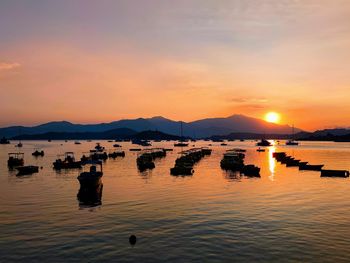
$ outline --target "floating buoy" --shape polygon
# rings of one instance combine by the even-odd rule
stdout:
[[[131,245],[135,245],[137,240],[137,239],[135,235],[131,235],[129,238],[129,242]]]

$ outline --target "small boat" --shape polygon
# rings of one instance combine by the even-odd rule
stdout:
[[[118,144],[114,144],[113,147],[118,148],[118,147],[122,147],[122,146]]]
[[[38,173],[39,171],[39,167],[37,166],[33,166],[29,165],[31,166],[21,166],[16,168],[18,171],[17,175],[29,175],[34,173]]]
[[[20,141],[16,146],[16,147],[20,148],[24,146],[23,145]]]
[[[11,168],[18,166],[23,166],[24,164],[24,153],[10,153],[8,154],[9,156],[8,163],[8,167]]]
[[[219,145],[223,146],[227,146],[227,143],[224,143],[224,142]]]
[[[43,158],[44,154],[44,151],[42,150],[40,151],[37,149],[31,154],[36,157],[42,156]]]
[[[261,139],[256,145],[259,146],[263,146],[264,147],[268,146],[272,146],[272,145],[269,141],[265,139]]]
[[[79,207],[82,208],[89,208],[99,206],[102,204],[102,194],[103,186],[102,182],[92,186],[81,185],[78,194],[77,193],[77,198],[79,202]]]
[[[87,170],[88,168],[88,171],[84,171],[76,178],[78,179],[81,186],[82,187],[93,187],[98,185],[101,183],[101,179],[103,175],[102,162],[100,161],[92,161],[86,165],[84,169]],[[97,167],[101,168],[98,171]]]
[[[68,169],[74,169],[78,168],[79,170],[82,166],[81,165],[81,161],[75,161],[74,153],[72,152],[67,152],[64,155],[64,159],[62,160],[61,158],[55,159],[57,160],[53,163],[53,167],[55,170]]]
[[[349,171],[345,170],[323,170],[322,168],[321,173],[321,177],[349,177]]]
[[[104,147],[99,144],[101,143],[96,143],[95,150],[100,152],[104,151],[105,148]]]
[[[147,169],[151,169],[155,168],[155,163],[154,165],[153,159],[154,159],[151,153],[145,152],[147,153],[144,153],[139,156],[138,157],[136,161],[137,161],[137,166],[140,171],[143,171]]]
[[[181,175],[185,176],[186,175],[192,175],[194,172],[193,167],[189,165],[176,165],[176,166],[170,169],[171,176],[172,175],[177,176]]]
[[[242,169],[241,173],[242,173],[246,176],[256,177],[260,177],[260,168],[254,165],[244,165],[244,167]]]
[[[286,140],[286,145],[289,146],[296,146],[300,144],[298,142],[294,140],[294,124],[292,127],[292,139],[291,139],[287,141]]]
[[[300,164],[299,166],[299,170],[306,170],[317,171],[321,171],[324,165],[318,165],[304,164]]]
[[[240,153],[232,152],[228,152],[224,154],[223,158],[220,162],[220,165],[222,169],[227,170],[237,171],[241,171],[244,166],[244,154]]]
[[[115,152],[110,152],[108,155],[109,158],[113,158],[114,159],[118,157],[125,157],[125,152],[123,151],[113,151]]]
[[[265,152],[265,149],[263,149],[259,147],[256,151],[259,152]]]
[[[187,147],[189,144],[184,141],[183,138],[183,123],[181,120],[180,124],[180,128],[181,138],[180,136],[181,140],[179,142],[175,143],[174,142],[174,147]]]
[[[10,141],[8,140],[4,137],[1,139],[0,140],[0,144],[10,144]]]
[[[79,145],[82,143],[78,141],[74,141],[76,142],[73,144]]]
[[[113,142],[113,140],[108,140],[108,142]]]
[[[174,146],[177,147],[186,147],[190,144],[183,142],[177,142],[179,143],[174,143]]]
[[[129,151],[141,151],[141,149],[139,148],[133,148],[129,149]]]

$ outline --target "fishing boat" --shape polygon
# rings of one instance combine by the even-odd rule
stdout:
[[[36,157],[42,156],[43,157],[44,156],[44,152],[42,149],[41,151],[38,149],[37,149],[31,154]]]
[[[181,138],[179,142],[175,143],[174,144],[175,147],[187,147],[189,144],[184,141],[183,138],[183,123],[181,120],[180,125],[180,132]]]
[[[56,159],[56,160],[53,164],[53,168],[56,170],[66,169],[70,169],[81,168],[81,162],[79,161],[75,161],[74,153],[72,152],[67,152],[64,154],[64,158],[63,160],[60,158]]]
[[[8,154],[9,156],[8,163],[8,167],[11,168],[18,166],[23,166],[24,164],[24,153],[10,153]]]
[[[98,185],[101,183],[101,179],[103,175],[102,161],[92,161],[89,163],[85,163],[88,164],[84,167],[84,171],[76,178],[78,179],[81,186],[82,187],[93,187]]]
[[[39,172],[39,168],[38,166],[34,166],[30,165],[31,166],[21,166],[16,168],[18,171],[17,175],[19,176],[20,175],[29,175],[34,173],[38,173]]]
[[[4,137],[1,139],[0,140],[0,144],[10,144],[10,141],[8,140]]]

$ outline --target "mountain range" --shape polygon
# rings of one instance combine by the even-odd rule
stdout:
[[[181,121],[175,121],[160,116],[149,118],[125,119],[108,123],[92,124],[76,124],[65,121],[51,122],[31,127],[19,126],[15,126],[0,128],[0,137],[4,137],[11,138],[20,135],[33,135],[53,132],[58,133],[101,133],[117,129],[129,129],[135,132],[140,132],[149,130],[158,131],[172,135],[181,135]],[[215,135],[224,135],[234,133],[279,134],[290,134],[292,130],[290,126],[286,125],[281,125],[267,122],[263,120],[236,114],[225,118],[211,118],[203,119],[191,122],[182,122],[183,130],[183,136],[199,138],[209,137]],[[295,132],[300,132],[301,130],[295,127]]]

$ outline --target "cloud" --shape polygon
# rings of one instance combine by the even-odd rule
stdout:
[[[17,68],[21,66],[19,63],[10,63],[0,62],[0,71],[7,70],[11,70]]]

